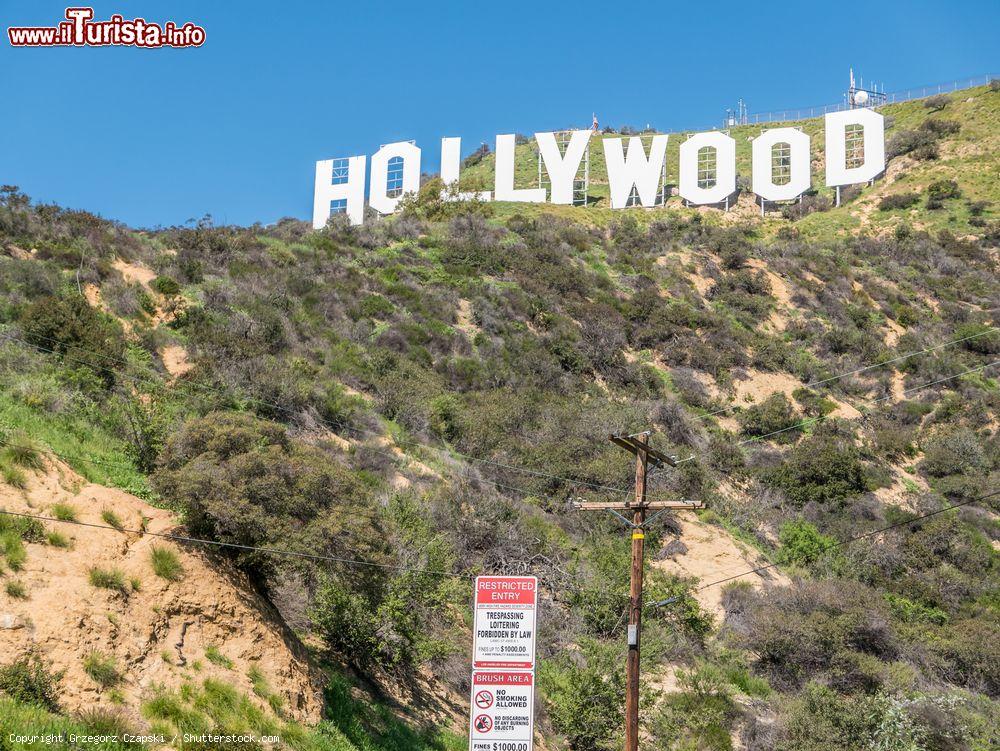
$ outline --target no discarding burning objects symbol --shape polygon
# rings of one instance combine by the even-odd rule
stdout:
[[[495,668],[533,670],[535,663],[535,645],[537,594],[537,577],[481,576],[476,579],[474,613],[474,643],[473,668],[477,670]]]
[[[488,715],[483,714],[475,717],[475,730],[480,733],[487,733],[492,730],[493,724],[492,718]]]

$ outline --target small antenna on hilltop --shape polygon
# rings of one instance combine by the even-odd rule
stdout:
[[[739,98],[736,108],[727,108],[726,113],[725,123],[724,127],[728,128],[748,124],[748,109],[744,100]]]
[[[849,76],[849,88],[846,96],[848,107],[852,109],[857,108],[873,108],[885,104],[887,100],[884,83],[880,92],[877,82],[869,88],[864,87],[863,77],[858,78],[860,83],[856,84],[853,68],[851,66]]]

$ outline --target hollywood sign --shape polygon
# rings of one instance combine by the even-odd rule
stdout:
[[[512,133],[495,137],[495,175],[493,191],[458,192],[461,155],[461,138],[441,139],[441,177],[445,187],[441,195],[448,200],[470,200],[573,204],[574,182],[593,133],[590,129],[572,131],[562,149],[553,132],[536,133],[534,137],[549,180],[549,188],[514,188],[515,137]],[[859,108],[825,115],[825,185],[837,187],[869,182],[885,170],[884,121],[882,115],[870,109]],[[794,127],[767,129],[752,141],[752,191],[763,201],[792,201],[811,188],[810,136]],[[726,133],[713,131],[694,134],[680,145],[678,194],[691,205],[720,205],[736,192],[736,141]],[[656,206],[669,135],[653,135],[647,152],[640,138],[610,138],[602,138],[612,208],[625,208],[634,192],[639,206]],[[367,161],[364,155],[316,162],[313,225],[317,230],[326,225],[331,213],[346,213],[352,224],[361,224],[364,217]],[[381,215],[393,214],[403,196],[420,189],[421,149],[411,142],[384,144],[371,158],[368,204]],[[715,168],[711,179],[699,179],[699,154],[713,152]],[[780,148],[786,168],[776,179],[773,167],[773,153]]]

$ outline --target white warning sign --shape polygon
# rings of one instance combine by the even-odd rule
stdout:
[[[476,578],[475,604],[473,669],[508,668],[532,670],[535,664],[535,642],[537,595],[537,578],[530,576],[481,576]]]
[[[474,671],[472,679],[470,726],[470,751],[531,751],[533,738],[533,689],[534,677],[532,672],[512,671]]]

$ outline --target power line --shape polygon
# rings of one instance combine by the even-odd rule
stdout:
[[[807,419],[795,424],[764,434],[746,439],[735,444],[737,446],[742,446],[750,443],[757,442],[769,437],[811,425],[829,418],[827,414]],[[902,390],[901,394],[917,391],[977,372],[981,371],[1000,364],[1000,359],[977,367],[968,369],[959,373]],[[889,399],[896,398],[894,394],[863,401],[861,406],[875,404]],[[686,459],[679,460],[678,463],[686,462],[696,458],[692,456]]]
[[[958,508],[970,505],[1000,495],[1000,488],[978,497],[957,503],[870,531],[832,544],[826,547],[824,552],[850,544],[854,542],[886,532],[896,528],[906,526],[915,522]],[[690,592],[698,592],[727,582],[774,568],[781,564],[773,562],[693,588]],[[678,598],[670,598],[653,605],[658,606],[675,602]]]
[[[109,530],[117,532],[151,536],[178,542],[230,548],[305,559],[338,563],[415,573],[420,573],[457,578],[466,578],[466,574],[432,569],[419,568],[341,557],[225,542],[172,534],[154,532],[72,520],[51,518],[42,516],[0,509],[0,514],[49,522],[69,524],[84,527]]]
[[[579,485],[609,492],[629,494],[630,490],[602,485],[550,474],[455,452],[454,456],[477,462],[506,468],[519,472],[561,481],[571,485]],[[735,445],[740,446],[759,441],[769,437],[817,423],[828,417],[818,416],[772,432],[740,441]],[[903,390],[903,394],[929,387],[1000,364],[1000,360],[950,376]],[[65,459],[74,459],[100,465],[130,470],[135,468],[71,454],[60,454],[53,451],[55,455]],[[94,364],[70,357],[55,350],[31,343],[10,334],[5,337],[8,341],[15,340],[44,351],[77,361],[91,368]],[[893,360],[905,359],[983,335],[990,332],[980,332],[979,334],[940,344],[923,351],[909,353]],[[383,437],[381,433],[360,430],[344,424],[317,418],[318,422],[329,427],[339,427],[356,433]],[[486,478],[481,478],[485,483],[530,496],[530,491]],[[291,409],[278,404],[246,396],[247,401],[255,402],[281,410],[293,416],[297,414]],[[82,350],[106,359],[126,365],[131,364],[124,360],[112,357],[96,351],[77,347]],[[428,448],[451,458],[451,454],[444,450],[411,441],[401,442],[421,448]],[[118,374],[137,382],[161,385],[156,382],[126,373]],[[220,391],[204,384],[186,383],[219,395]],[[373,453],[396,459],[393,453],[372,448],[366,448]],[[866,401],[862,404],[874,404],[894,397],[890,395]],[[885,361],[852,372],[858,372],[880,366],[891,361]],[[676,461],[679,464],[694,460],[695,455]],[[835,380],[836,376],[825,381]]]
[[[886,360],[842,373],[811,383],[804,384],[805,388],[814,389],[818,386],[881,367],[899,362],[957,344],[972,340],[1000,331],[998,327],[991,327],[986,330],[972,335],[952,340],[921,350],[911,352]],[[695,416],[699,419],[704,419],[733,409],[738,405],[729,405],[722,408]]]
[[[395,443],[434,451],[448,458],[460,458],[472,462],[489,465],[528,475],[555,480],[568,484],[582,486],[611,493],[630,494],[630,490],[552,474],[467,454],[450,449],[440,448],[411,440],[392,438]],[[384,438],[384,433],[353,427],[342,422],[315,416],[314,420],[335,433],[339,430],[362,436]],[[7,341],[17,341],[47,353],[53,354],[91,368],[95,368],[94,364],[62,352],[27,341],[13,334],[9,334],[4,337]],[[280,411],[292,417],[297,417],[300,412],[280,404],[248,395],[240,396],[232,393],[233,397]],[[127,366],[132,365],[126,360],[110,356],[92,349],[75,346],[71,348],[90,353],[107,360]],[[185,381],[183,385],[203,390],[214,395],[226,396],[222,389],[214,388],[207,384]],[[143,383],[158,386],[162,385],[158,381],[119,371],[118,375],[135,383]],[[379,449],[367,448],[369,452],[395,459],[397,455]],[[60,341],[40,334],[39,338],[56,343]]]
[[[412,440],[393,438],[394,443],[431,450],[449,458],[459,458],[524,474],[607,492],[627,495],[631,493],[631,489],[615,487],[543,472],[537,470],[475,456],[452,450],[431,446]],[[981,337],[1000,330],[994,327],[984,331],[903,355],[830,377],[807,386],[811,388],[849,376],[932,352],[942,348]],[[356,428],[339,421],[317,417],[312,418],[329,429],[338,429],[359,435],[382,438],[383,434],[375,431]],[[4,337],[8,340],[16,340],[45,352],[58,355],[89,367],[94,367],[92,363],[28,341],[9,333]],[[247,395],[240,397],[234,394],[230,396],[278,410],[296,418],[299,413],[293,409],[277,403]],[[126,360],[83,347],[73,347],[79,350],[88,352],[106,360],[128,366],[132,364]],[[822,417],[804,421],[798,425],[738,443],[742,445],[799,427],[803,427],[823,419]],[[186,381],[185,386],[193,387],[215,395],[226,395],[223,390],[206,384]],[[133,382],[161,386],[159,382],[128,373],[118,373]],[[724,408],[696,416],[701,419],[730,410],[736,406],[731,405]],[[390,452],[372,448],[366,448],[372,453],[396,459],[396,455]],[[483,478],[487,483],[506,488],[512,487]],[[39,334],[42,339],[55,343],[61,343],[56,339]],[[684,462],[694,460],[695,455],[679,461]],[[521,488],[517,490],[522,493],[531,494]]]

